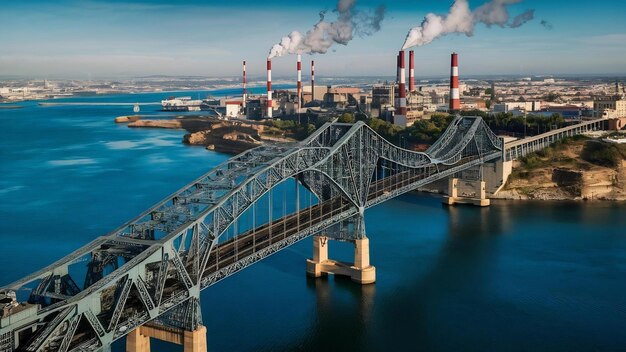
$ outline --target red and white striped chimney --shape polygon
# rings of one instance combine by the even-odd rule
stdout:
[[[396,57],[396,85],[400,86],[399,85],[400,81],[400,57],[398,54]],[[399,105],[400,107],[399,98],[399,89],[396,89],[394,93],[394,108],[395,106],[397,112]]]
[[[298,113],[301,107],[302,86],[302,75],[301,71],[302,65],[301,60],[301,56],[299,53],[297,56],[297,101]]]
[[[311,101],[314,101],[315,93],[315,64],[313,60],[311,62]]]
[[[271,61],[269,58],[267,61],[267,118],[273,118],[273,108],[272,93],[272,89],[271,85],[272,77],[271,72],[272,66]]]
[[[243,89],[242,106],[245,110],[246,107],[247,97],[247,86],[246,67],[246,61],[243,61]]]
[[[399,95],[398,93],[399,100],[399,104],[396,110],[396,115],[406,116],[407,112],[406,97],[406,87],[405,64],[405,55],[404,51],[400,51],[398,55],[399,59],[399,82],[398,87]]]
[[[451,60],[451,68],[450,91],[450,107],[449,105],[450,112],[456,112],[460,111],[461,107],[460,96],[459,79],[458,58],[458,53],[452,53]]]
[[[414,51],[412,50],[410,51],[409,52],[409,92],[411,92],[415,91],[415,70]]]

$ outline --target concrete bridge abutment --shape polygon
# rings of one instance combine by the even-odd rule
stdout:
[[[376,279],[376,268],[370,264],[369,239],[365,238],[350,240],[354,245],[354,263],[345,263],[329,259],[328,254],[329,238],[324,236],[313,236],[313,259],[307,259],[307,275],[317,278],[331,274],[335,275],[348,276],[355,282],[363,285],[375,283]]]

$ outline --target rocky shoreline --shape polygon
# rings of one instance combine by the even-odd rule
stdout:
[[[548,200],[559,201],[563,200],[586,201],[626,201],[626,158],[619,156],[610,162],[614,165],[604,164],[600,161],[583,157],[588,151],[589,145],[605,148],[612,147],[599,141],[582,139],[577,141],[570,141],[562,145],[554,146],[531,157],[514,163],[513,172],[504,188],[491,198],[497,199],[518,200]],[[603,150],[600,156],[607,155]]]
[[[115,119],[115,123],[128,123],[128,128],[149,128],[178,129],[187,131],[183,138],[182,142],[189,145],[203,146],[207,149],[222,153],[235,155],[245,151],[259,146],[267,142],[277,143],[292,142],[293,139],[264,135],[266,126],[262,123],[234,120],[221,120],[214,118],[201,116],[183,117],[172,119],[145,119],[141,116],[121,116]]]

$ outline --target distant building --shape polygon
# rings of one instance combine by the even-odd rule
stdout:
[[[558,114],[562,116],[567,119],[574,119],[576,120],[585,118],[589,118],[593,117],[593,110],[590,109],[583,106],[567,104],[562,105],[553,105],[544,107],[538,114],[545,116],[550,116],[554,114]]]
[[[505,113],[517,111],[524,111],[528,112],[537,111],[541,110],[542,106],[541,101],[531,101],[529,102],[506,102],[494,104],[492,108],[493,112],[498,113],[503,112]]]
[[[323,106],[326,108],[346,108],[349,106],[355,107],[359,102],[361,93],[359,88],[343,87],[332,88],[331,86],[327,86],[327,91],[323,98]]]
[[[251,99],[247,101],[246,108],[246,117],[249,119],[262,119],[265,115],[266,110],[267,112],[267,97],[256,99]]]
[[[486,102],[484,99],[473,97],[462,97],[461,100],[461,106],[462,110],[487,110],[486,106]]]
[[[391,84],[384,85],[376,85],[372,88],[372,92],[371,111],[372,117],[378,118],[382,118],[384,116],[384,112],[389,110],[389,107],[393,107],[395,103],[395,85]]]
[[[235,118],[240,116],[242,109],[242,101],[229,101],[225,102],[225,113],[228,118]]]
[[[599,97],[594,100],[594,117],[604,117],[615,118],[626,117],[626,100],[624,96],[616,95],[615,96],[603,97]]]

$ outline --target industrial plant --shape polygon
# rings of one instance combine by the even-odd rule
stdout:
[[[310,83],[303,82],[303,70],[302,54],[297,55],[292,89],[275,89],[272,84],[272,59],[266,60],[266,94],[248,94],[247,62],[243,60],[242,73],[240,80],[241,95],[218,99],[192,100],[188,97],[162,101],[164,110],[177,109],[188,107],[188,111],[210,111],[221,118],[260,120],[290,120],[300,123],[312,123],[331,120],[345,113],[380,119],[401,127],[409,127],[419,120],[428,120],[433,114],[454,113],[465,111],[479,111],[492,114],[509,113],[517,117],[530,114],[548,117],[557,114],[568,120],[586,120],[603,117],[618,119],[626,119],[625,87],[619,82],[614,85],[598,79],[572,79],[548,77],[518,77],[487,80],[481,79],[469,79],[462,82],[460,77],[459,54],[455,52],[450,55],[450,80],[416,80],[415,52],[400,50],[396,57],[396,78],[392,81],[368,82],[364,84],[316,85],[315,76],[315,61],[310,61]],[[408,59],[408,80],[407,75],[407,55]]]

